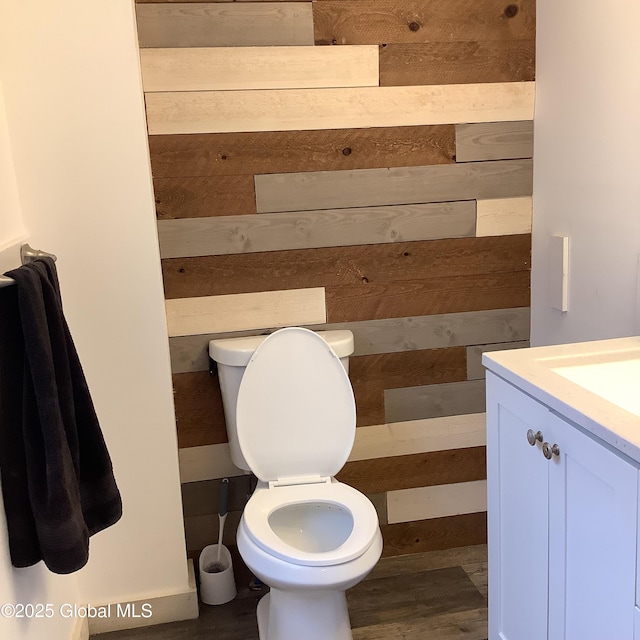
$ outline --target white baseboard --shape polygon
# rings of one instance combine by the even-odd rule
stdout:
[[[75,619],[75,621],[70,640],[89,640],[89,632],[88,619],[85,617]]]
[[[193,561],[188,558],[188,567],[189,585],[186,591],[170,595],[143,599],[135,601],[114,604],[110,606],[110,617],[96,618],[89,618],[88,630],[91,635],[112,631],[154,625],[177,621],[197,618],[199,615],[198,600]],[[128,615],[133,613],[137,615]]]

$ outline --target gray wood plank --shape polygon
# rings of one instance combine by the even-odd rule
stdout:
[[[511,342],[492,344],[476,345],[467,347],[467,380],[485,379],[486,371],[481,361],[483,352],[488,352],[512,349],[526,348],[530,346],[528,341]]]
[[[444,203],[356,208],[299,212],[276,213],[261,215],[218,216],[206,218],[189,218],[158,221],[161,258],[172,258],[339,246],[360,245],[474,236],[475,232],[476,201],[461,201]]]
[[[461,565],[471,580],[482,595],[486,598],[488,598],[488,562],[485,560],[480,562],[464,564]]]
[[[531,158],[533,154],[533,121],[514,121],[512,122],[482,123],[476,124],[462,124],[456,125],[456,162],[480,161],[525,158]]]
[[[386,557],[381,559],[369,575],[371,579],[425,571],[450,567],[472,565],[487,562],[487,545],[474,545],[470,546],[425,552],[415,553],[409,556],[403,555]],[[411,561],[407,562],[409,557]]]
[[[255,175],[255,184],[257,208],[258,213],[325,209],[452,201],[474,199],[503,198],[530,195],[532,191],[532,160],[525,159],[488,162],[399,168]]]
[[[400,622],[387,622],[366,627],[357,628],[353,630],[353,640],[424,640],[428,639],[439,640],[486,640],[488,635],[488,624],[487,607],[480,608],[424,617],[406,619]],[[414,557],[408,554],[407,558]]]
[[[445,347],[523,341],[529,339],[530,311],[528,307],[468,312],[344,323],[338,323],[308,327],[314,330],[345,329],[353,331],[355,343],[354,355],[369,355],[421,349],[432,349]],[[198,335],[170,338],[172,373],[208,370],[208,343],[211,339],[257,335],[265,332],[259,331],[246,331],[230,333]]]
[[[160,3],[138,4],[136,8],[139,40],[140,47],[193,47],[291,45],[314,45],[312,10],[311,2],[261,2],[225,3]]]
[[[485,605],[484,599],[461,567],[451,567],[415,573],[365,580],[347,592],[352,628],[369,627],[392,621],[396,624],[408,620],[479,608]],[[380,606],[380,599],[386,603],[383,610]]]
[[[485,411],[485,380],[473,380],[463,382],[449,383],[392,389],[385,390],[384,394],[385,412],[385,422],[394,422],[481,412]]]
[[[378,515],[380,525],[388,524],[387,505],[386,493],[382,493],[372,494],[367,495],[367,496],[374,506]]]

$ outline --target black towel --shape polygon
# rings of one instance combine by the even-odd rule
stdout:
[[[29,566],[41,560],[55,573],[70,573],[83,567],[88,559],[90,536],[117,522],[122,514],[121,498],[113,475],[111,462],[99,425],[79,359],[63,314],[55,263],[50,258],[40,258],[6,274],[16,280],[16,286],[0,289],[0,308],[0,471],[12,562],[17,567]]]

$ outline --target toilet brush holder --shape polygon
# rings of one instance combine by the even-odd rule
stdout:
[[[211,605],[218,605],[226,603],[234,599],[237,593],[233,569],[231,554],[226,546],[221,545],[220,558],[218,562],[218,544],[213,544],[204,548],[200,555],[199,562],[200,588],[200,597],[203,603]]]

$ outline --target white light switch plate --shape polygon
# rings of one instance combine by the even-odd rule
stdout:
[[[569,260],[569,236],[552,235],[549,242],[548,263],[548,290],[549,302],[552,307],[562,312],[568,311],[568,282]]]

